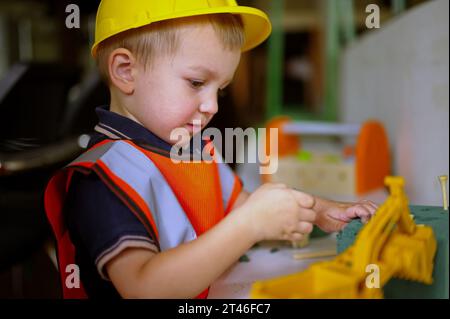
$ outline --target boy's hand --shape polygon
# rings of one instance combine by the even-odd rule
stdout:
[[[321,208],[317,210],[317,216],[316,225],[326,232],[336,232],[341,230],[350,222],[354,219],[360,218],[363,223],[367,223],[369,220],[375,213],[379,206],[368,200],[363,200],[356,203],[349,203],[331,202],[318,199],[318,202],[322,201]],[[326,201],[326,204],[322,203]]]
[[[291,189],[282,184],[265,184],[251,194],[238,210],[242,212],[242,217],[248,225],[254,236],[256,242],[264,240],[285,240],[298,241],[302,239],[305,234],[309,234],[313,228],[313,224],[316,219],[316,214],[313,209],[315,201],[313,196]]]

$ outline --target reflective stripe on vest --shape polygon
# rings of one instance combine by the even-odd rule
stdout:
[[[105,164],[110,171],[136,191],[149,208],[159,235],[158,240],[161,251],[176,247],[185,242],[190,241],[196,238],[196,232],[175,196],[172,190],[154,164],[148,157],[135,147],[124,141],[117,141],[117,142],[106,144],[86,153],[68,166],[75,166],[81,163],[96,163],[100,161]]]

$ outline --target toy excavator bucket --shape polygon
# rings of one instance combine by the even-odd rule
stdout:
[[[304,272],[265,281],[255,283],[251,291],[251,297],[258,299],[307,299],[318,298],[322,299],[329,298],[354,298],[357,294],[359,282],[359,278],[353,276],[343,269],[336,269],[336,265],[327,262],[323,262],[312,266]]]
[[[380,254],[380,259],[391,264],[395,271],[393,275],[398,278],[408,280],[420,282],[426,284],[432,284],[433,262],[437,247],[437,244],[432,227],[422,225],[416,225],[411,217],[408,205],[408,200],[404,191],[404,179],[396,177],[387,177],[385,183],[390,187],[391,199],[396,201],[395,206],[399,215],[396,222],[396,227],[391,234],[384,248]]]
[[[418,225],[413,235],[405,235],[397,232],[392,235],[389,244],[382,253],[381,258],[383,260],[395,260],[398,269],[394,275],[396,277],[401,279],[415,281],[427,284],[432,284],[433,280],[432,276],[433,270],[433,261],[437,246],[433,231],[430,227],[426,227]]]

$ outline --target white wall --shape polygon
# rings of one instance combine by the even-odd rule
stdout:
[[[346,122],[364,121],[368,118],[380,119],[386,126],[394,155],[394,173],[405,177],[407,182],[407,192],[412,204],[442,205],[442,195],[437,177],[443,174],[448,175],[449,165],[449,0],[435,0],[417,7],[392,20],[389,24],[383,24],[379,30],[371,32],[357,41],[343,53],[341,68],[341,103],[342,119]]]

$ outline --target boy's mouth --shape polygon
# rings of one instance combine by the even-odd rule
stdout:
[[[201,121],[195,121],[192,123],[187,123],[186,125],[187,129],[191,132],[200,132],[204,127],[203,122]]]
[[[188,123],[187,125],[186,123],[186,127],[190,133],[194,133],[195,131],[195,133],[199,132],[203,129],[203,125],[193,124],[192,123]]]

